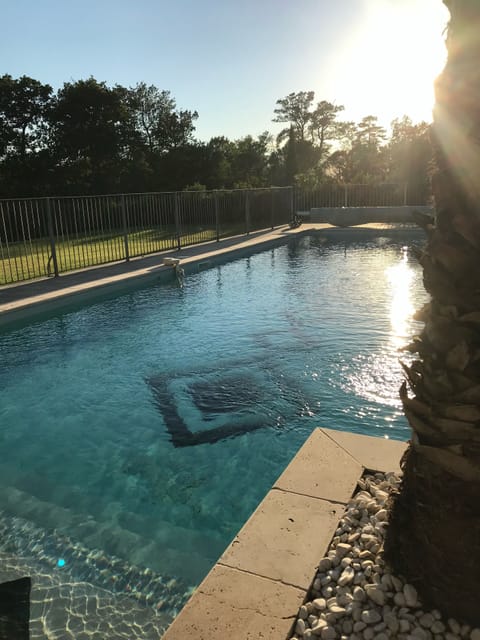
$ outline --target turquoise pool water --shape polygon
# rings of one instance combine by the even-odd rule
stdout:
[[[315,426],[320,426],[406,440],[408,432],[397,395],[402,376],[398,352],[418,328],[410,316],[425,300],[420,268],[410,256],[408,247],[424,240],[416,233],[401,238],[384,236],[362,241],[305,236],[282,246],[187,276],[183,290],[173,284],[146,287],[0,334],[0,440],[3,454],[0,469],[0,509],[47,531],[53,527],[86,549],[98,549],[135,567],[149,567],[156,575],[172,577],[169,589],[198,584]],[[63,553],[57,544],[52,557]]]

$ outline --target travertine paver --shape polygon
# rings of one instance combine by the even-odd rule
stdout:
[[[274,485],[275,488],[281,489],[331,501],[346,503],[351,498],[358,479],[362,473],[362,466],[346,450],[320,429],[316,429],[310,436]]]
[[[305,598],[305,591],[238,570],[227,567],[216,565],[197,590],[194,596],[187,604],[163,637],[163,640],[224,640],[228,639],[249,640],[278,640],[287,637],[293,625],[298,608]]]
[[[400,472],[400,460],[407,447],[407,443],[393,440],[374,437],[327,429],[321,429],[322,433],[330,438],[337,444],[342,447],[366,469],[376,471],[387,472],[392,471],[397,473]]]
[[[344,510],[343,505],[274,489],[270,491],[255,512],[223,554],[219,560],[219,564],[240,569],[289,584],[305,590],[309,588],[316,565],[335,530],[338,521]],[[315,527],[311,528],[314,521]]]

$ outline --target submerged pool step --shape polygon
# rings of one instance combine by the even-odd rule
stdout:
[[[110,522],[100,521],[87,514],[79,513],[50,502],[41,500],[30,494],[13,487],[0,487],[0,509],[9,515],[22,518],[43,529],[63,532],[89,549],[100,549],[108,555],[124,559],[124,561],[139,567],[149,567],[160,575],[177,579],[175,568],[181,564],[185,569],[181,589],[186,590],[196,583],[196,576],[207,573],[215,559],[211,562],[203,555],[189,549],[183,550],[173,546],[174,540],[161,541],[148,539],[141,534],[119,524],[115,521]],[[123,520],[135,522],[134,514],[122,512]],[[176,537],[180,537],[183,532],[179,530]]]
[[[0,582],[27,576],[32,576],[32,586],[30,596],[29,629],[31,639],[57,638],[72,637],[82,638],[87,637],[93,640],[117,640],[124,638],[130,640],[158,640],[171,620],[176,611],[162,611],[146,605],[138,600],[134,594],[117,594],[85,581],[74,581],[66,570],[54,572],[35,558],[20,558],[15,554],[0,552]]]
[[[139,567],[97,549],[93,550],[61,533],[40,527],[25,519],[17,516],[11,516],[2,511],[0,515],[0,554],[12,556],[19,563],[26,563],[35,568],[33,575],[39,572],[48,574],[61,582],[86,582],[115,594],[134,595],[136,600],[146,606],[153,606],[159,610],[177,610],[191,591],[181,581],[160,575],[150,569]],[[6,567],[5,562],[0,567]]]

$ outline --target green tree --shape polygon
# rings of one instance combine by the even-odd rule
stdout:
[[[335,182],[347,184],[355,181],[355,169],[352,156],[352,150],[357,133],[357,127],[355,123],[351,121],[339,122],[335,126],[336,132],[335,149],[326,159],[324,163],[324,176]]]
[[[370,115],[363,118],[357,126],[355,135],[350,152],[350,181],[358,183],[368,183],[383,182],[385,175],[385,158],[382,146],[386,138],[386,132],[384,128],[378,124],[378,117]]]
[[[51,159],[48,149],[48,114],[51,102],[52,88],[26,76],[16,79],[7,74],[0,78],[0,194],[5,197],[22,195],[26,196],[41,195],[49,188],[51,172]]]
[[[235,141],[230,150],[230,161],[233,186],[238,187],[259,187],[266,186],[267,172],[268,149],[271,138],[269,132],[265,132],[256,139],[249,135]]]
[[[403,461],[404,476],[401,491],[394,503],[386,543],[387,558],[394,567],[416,585],[423,601],[435,605],[446,615],[480,626],[480,610],[478,606],[478,569],[480,565],[480,333],[480,271],[480,112],[478,107],[480,92],[480,3],[476,0],[443,0],[451,14],[447,37],[448,59],[444,70],[437,81],[433,128],[436,168],[432,183],[436,209],[436,223],[418,218],[429,234],[427,245],[420,258],[423,269],[425,286],[432,299],[423,311],[424,329],[411,348],[418,357],[406,368],[408,385],[404,383],[401,393],[404,409],[413,433],[408,451]]]
[[[311,114],[310,121],[308,126],[313,143],[317,145],[319,158],[320,163],[323,161],[330,148],[329,141],[336,140],[338,135],[338,126],[337,115],[344,110],[344,106],[340,105],[335,105],[327,101],[322,100],[317,105],[315,109]]]
[[[405,116],[403,118],[394,120],[392,124],[392,134],[386,148],[387,180],[391,183],[404,183],[408,184],[407,202],[411,204],[421,204],[427,201],[430,193],[430,167],[432,159],[432,148],[430,140],[430,127],[425,121],[415,125],[409,117]]]
[[[52,88],[48,85],[43,85],[38,81],[26,76],[15,79],[8,75],[3,75],[0,79],[0,156],[12,155],[24,160],[27,154],[37,151],[44,146],[43,129],[52,94]]]
[[[295,178],[299,171],[297,153],[297,142],[293,125],[290,128],[289,135],[285,151],[285,185],[291,185],[295,184]]]
[[[50,114],[53,148],[57,163],[58,179],[59,185],[64,184],[67,190],[83,189],[87,192],[101,192],[119,189],[122,170],[121,161],[125,151],[124,132],[132,130],[128,123],[131,115],[128,106],[124,101],[124,90],[118,87],[111,89],[103,82],[98,82],[93,78],[66,84],[58,91]]]
[[[314,91],[302,91],[297,93],[293,92],[289,94],[284,98],[277,100],[276,104],[279,105],[274,109],[275,117],[272,122],[285,123],[289,123],[288,127],[282,130],[278,137],[279,141],[284,140],[290,135],[290,127],[293,126],[296,137],[300,140],[305,140],[308,128],[308,125],[311,120],[311,109],[314,99]]]
[[[177,109],[175,100],[168,91],[159,89],[153,85],[148,86],[144,83],[139,83],[131,90],[132,98],[131,103],[135,113],[136,127],[143,141],[151,153],[163,153],[173,148],[177,148],[191,142],[193,133],[195,129],[194,122],[198,117],[198,113],[194,111],[182,110]]]
[[[380,147],[384,142],[386,138],[386,129],[378,124],[378,118],[372,115],[368,115],[363,118],[357,126],[355,143],[365,146],[378,151]]]
[[[232,142],[224,136],[212,137],[205,147],[205,159],[204,170],[206,173],[206,178],[199,181],[206,184],[208,188],[231,188],[233,183],[233,179],[230,160],[232,151]]]
[[[337,140],[336,149],[326,160],[324,169],[326,175],[340,182],[364,184],[382,182],[385,178],[387,171],[385,148],[384,143],[386,136],[386,130],[378,124],[378,119],[371,115],[364,118],[357,124],[350,122],[339,122],[336,126]]]

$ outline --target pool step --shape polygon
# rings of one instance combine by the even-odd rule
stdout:
[[[148,567],[165,576],[175,576],[178,566],[185,568],[182,577],[189,585],[196,584],[201,576],[205,575],[211,567],[212,562],[203,555],[191,549],[195,542],[195,532],[186,532],[190,534],[188,550],[184,551],[179,547],[178,538],[185,537],[185,532],[179,528],[162,541],[149,539],[114,521],[109,522],[97,520],[90,515],[76,512],[53,503],[41,500],[30,494],[13,487],[0,486],[0,509],[10,515],[22,518],[43,529],[56,530],[65,533],[90,549],[99,549],[112,556],[125,559],[140,567]],[[139,521],[134,515],[123,512],[123,520]],[[203,541],[198,539],[200,547]]]
[[[180,581],[160,575],[152,570],[135,566],[119,558],[107,554],[100,550],[93,550],[56,531],[44,529],[18,516],[10,516],[4,512],[0,512],[0,554],[9,555],[21,563],[26,563],[35,568],[33,574],[45,573],[61,581],[72,582],[86,582],[116,594],[135,595],[136,600],[145,605],[158,607],[160,602],[162,609],[175,610],[180,606],[191,591]]]
[[[158,640],[170,622],[175,612],[161,611],[141,603],[133,595],[115,594],[90,583],[72,581],[67,573],[50,571],[30,557],[25,559],[7,553],[0,553],[0,582],[11,580],[26,576],[32,576],[32,587],[30,597],[30,609],[29,636],[32,640],[43,638],[62,638],[66,637],[85,638],[92,640]]]

